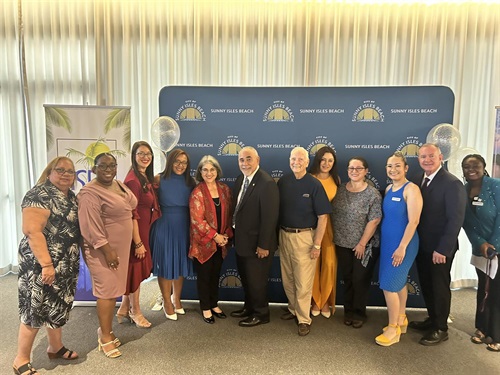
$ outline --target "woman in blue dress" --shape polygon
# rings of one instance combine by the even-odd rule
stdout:
[[[158,282],[163,298],[163,307],[166,318],[172,320],[177,320],[177,314],[184,314],[180,299],[184,277],[193,275],[192,261],[188,258],[190,217],[189,210],[189,197],[195,185],[194,179],[190,175],[190,165],[189,158],[186,152],[180,149],[174,149],[169,153],[164,171],[155,177],[155,182],[159,184],[158,194],[162,215],[152,226],[150,238],[150,243],[153,259],[153,274],[158,277]]]
[[[388,177],[392,180],[392,184],[388,185],[383,202],[383,217],[381,227],[381,250],[379,275],[380,287],[383,290],[387,306],[389,319],[389,325],[384,328],[384,332],[375,339],[376,343],[382,346],[389,346],[395,343],[399,342],[401,333],[405,333],[408,325],[408,321],[405,313],[407,297],[407,289],[406,285],[408,273],[417,255],[419,240],[416,230],[418,225],[423,203],[419,187],[406,179],[408,167],[405,157],[401,152],[395,152],[387,161],[386,169]]]

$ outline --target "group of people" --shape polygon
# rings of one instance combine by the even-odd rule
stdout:
[[[388,324],[375,339],[377,345],[388,346],[397,343],[409,327],[425,332],[419,343],[425,345],[436,345],[448,339],[447,324],[451,303],[450,270],[458,245],[457,236],[463,225],[475,255],[489,260],[498,255],[500,244],[500,181],[490,178],[485,170],[486,164],[481,155],[468,155],[462,163],[466,186],[442,167],[442,155],[437,145],[425,144],[420,147],[418,158],[422,171],[411,180],[407,179],[408,165],[402,153],[396,152],[388,158],[386,168],[391,183],[386,189],[384,197],[367,181],[368,163],[363,157],[352,157],[347,166],[348,181],[341,183],[335,151],[327,146],[318,150],[309,170],[309,152],[298,146],[290,152],[290,171],[277,182],[261,168],[257,150],[249,146],[242,148],[238,155],[239,175],[232,190],[220,180],[223,172],[217,160],[209,155],[202,157],[192,178],[188,153],[176,148],[169,153],[164,171],[155,177],[153,171],[154,152],[147,142],[139,141],[132,146],[131,168],[123,183],[116,179],[117,159],[110,153],[97,154],[92,171],[96,177],[84,186],[76,197],[71,189],[75,181],[75,167],[68,157],[57,157],[49,163],[37,183],[23,198],[23,238],[19,247],[19,301],[20,323],[17,354],[13,366],[15,374],[37,374],[30,361],[33,342],[42,325],[47,328],[49,358],[77,359],[79,354],[63,346],[61,328],[67,322],[75,291],[79,267],[79,245],[92,279],[93,293],[97,300],[98,330],[98,348],[109,358],[119,358],[121,342],[111,330],[117,297],[123,297],[116,315],[118,323],[131,322],[142,328],[151,327],[140,308],[140,283],[152,274],[157,276],[165,318],[175,321],[185,313],[181,301],[183,279],[196,271],[198,294],[203,321],[209,324],[227,317],[218,305],[219,278],[223,260],[231,246],[235,246],[236,260],[245,296],[243,308],[232,312],[243,328],[269,323],[268,279],[274,253],[279,250],[282,282],[288,301],[287,311],[280,318],[296,321],[300,337],[309,334],[313,317],[321,315],[328,319],[334,311],[338,268],[344,282],[344,324],[360,329],[365,322],[368,293],[375,266],[380,263],[379,279],[387,304]],[[476,330],[470,341],[479,344],[485,343],[490,351],[500,351],[500,277],[478,268]],[[429,317],[423,321],[408,322],[406,310],[408,272],[415,260]]]

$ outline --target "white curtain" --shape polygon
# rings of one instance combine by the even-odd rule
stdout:
[[[490,1],[462,1],[458,3],[435,1],[401,3],[356,1],[207,1],[199,0],[157,1],[69,0],[36,2],[19,0],[22,6],[29,101],[28,113],[31,120],[28,126],[34,141],[29,153],[34,161],[34,174],[38,175],[46,164],[43,104],[131,105],[132,109],[132,141],[140,139],[150,140],[149,127],[158,115],[158,92],[165,85],[247,86],[339,86],[446,85],[454,91],[456,99],[454,121],[462,136],[462,145],[477,149],[487,160],[491,160],[494,135],[494,106],[500,104],[500,4]],[[8,157],[1,159],[4,175],[1,185],[2,212],[0,265],[4,271],[17,264],[16,248],[20,237],[20,200],[29,187],[24,110],[20,84],[18,3],[13,1],[1,3],[0,51],[7,69],[0,70],[2,135],[0,141]],[[475,279],[474,270],[469,266],[470,246],[463,236],[453,278],[457,280]]]

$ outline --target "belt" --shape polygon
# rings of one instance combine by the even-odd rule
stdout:
[[[311,231],[315,229],[316,228],[292,228],[281,226],[282,227],[280,228],[286,232],[291,233],[298,233],[307,231]]]

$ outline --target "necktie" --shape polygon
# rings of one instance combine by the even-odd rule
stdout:
[[[233,215],[232,222],[233,228],[235,225],[235,221],[236,215],[238,211],[244,196],[248,187],[249,183],[249,179],[246,177],[245,177],[241,193],[240,198],[238,202]]]
[[[430,179],[427,177],[425,177],[424,181],[421,186],[421,191],[423,192],[427,189]]]

